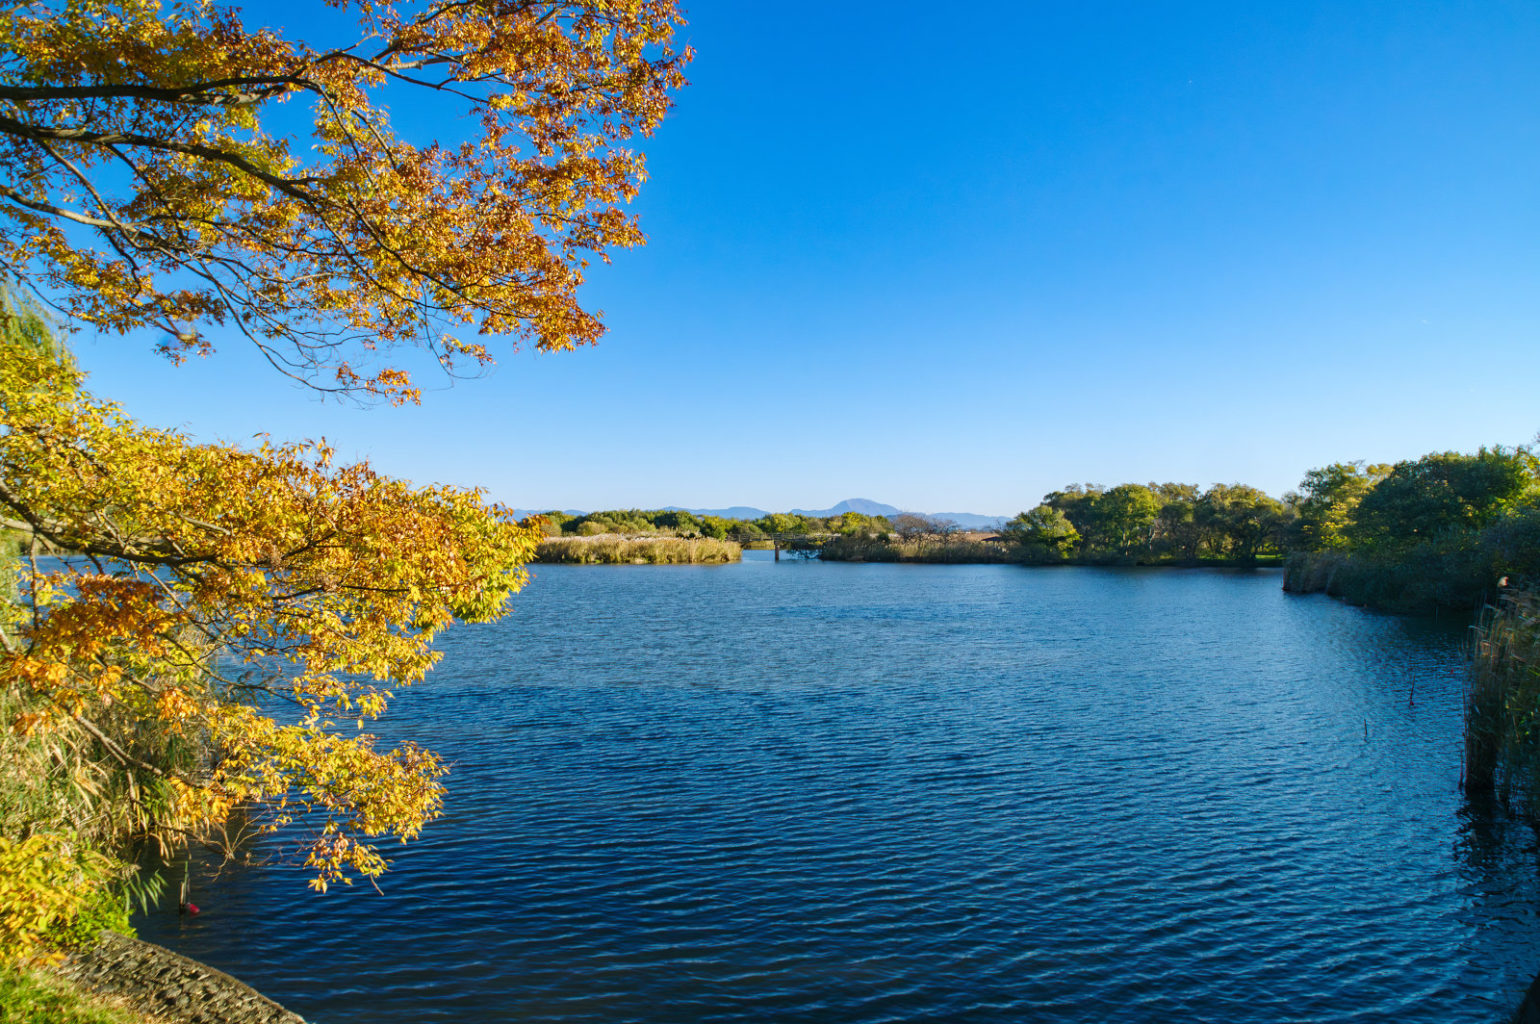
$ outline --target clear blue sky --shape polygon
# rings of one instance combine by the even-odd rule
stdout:
[[[1311,466],[1531,440],[1540,421],[1540,4],[1524,2],[983,3],[943,16],[935,3],[768,5],[704,0],[689,10],[688,40],[699,52],[675,112],[648,146],[651,176],[637,205],[651,242],[594,273],[586,298],[605,312],[611,333],[596,348],[549,356],[499,351],[494,374],[426,393],[422,408],[358,408],[321,403],[264,369],[234,340],[209,360],[174,369],[151,356],[152,337],[75,340],[93,387],[144,420],[210,439],[328,437],[347,455],[414,480],[476,485],[516,507],[823,506],[856,495],[919,510],[1015,514],[1069,481],[1247,482],[1281,495]]]

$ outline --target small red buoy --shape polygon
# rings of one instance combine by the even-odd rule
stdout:
[[[196,915],[200,912],[197,904],[187,903],[187,911],[189,915]]]

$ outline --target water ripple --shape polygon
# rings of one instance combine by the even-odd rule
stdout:
[[[1459,632],[1280,594],[1276,574],[829,565],[755,562],[715,569],[545,568],[508,621],[451,632],[440,670],[397,704],[386,732],[417,737],[454,764],[445,816],[417,843],[398,849],[382,896],[365,888],[309,898],[292,868],[236,868],[198,886],[199,917],[149,916],[140,932],[231,971],[317,1022],[859,1022],[980,1021],[1467,1022],[1502,1020],[1540,962],[1534,832],[1463,806],[1458,793]]]

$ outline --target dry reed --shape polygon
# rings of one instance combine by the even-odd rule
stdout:
[[[570,564],[718,564],[740,560],[742,549],[737,543],[706,538],[689,538],[665,536],[632,537],[616,534],[605,534],[587,537],[568,537],[547,539],[540,544],[536,554],[536,562]]]
[[[1471,671],[1465,703],[1465,759],[1464,784],[1468,794],[1499,794],[1506,800],[1518,795],[1533,807],[1533,795],[1540,791],[1540,682],[1540,591],[1508,591],[1495,607],[1489,605],[1475,628]]]

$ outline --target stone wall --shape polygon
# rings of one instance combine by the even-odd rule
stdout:
[[[88,990],[120,998],[138,1010],[183,1024],[305,1024],[304,1020],[231,976],[164,948],[107,931],[96,946],[74,953],[57,969],[59,974]]]

